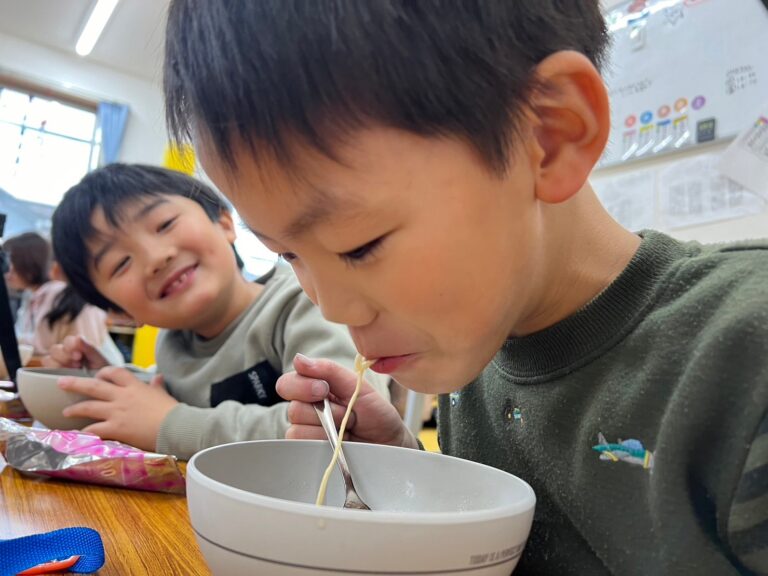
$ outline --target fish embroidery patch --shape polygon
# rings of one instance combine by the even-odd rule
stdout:
[[[652,469],[654,457],[652,452],[646,449],[640,441],[635,439],[621,440],[617,443],[608,443],[603,433],[598,433],[598,444],[591,448],[600,453],[600,460],[616,462],[626,462],[630,464],[641,466],[645,469]]]

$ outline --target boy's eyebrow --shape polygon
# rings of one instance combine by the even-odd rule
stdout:
[[[168,199],[161,196],[148,203],[141,207],[133,216],[131,220],[133,222],[135,222],[148,214],[152,211],[158,206],[162,204],[168,203]]]
[[[332,216],[345,219],[358,215],[360,211],[357,204],[346,200],[342,202],[337,196],[326,191],[316,189],[312,198],[303,209],[285,228],[282,235],[289,239],[295,238],[320,223],[329,220]],[[272,241],[270,237],[246,225],[252,233],[260,238]]]
[[[324,193],[325,198],[314,197],[304,209],[289,223],[284,232],[285,236],[292,239],[302,234],[303,232],[321,222],[328,220],[332,213],[338,212],[339,203],[336,198]]]
[[[154,200],[144,205],[135,213],[131,219],[131,222],[136,222],[148,214],[160,205],[168,202],[167,198],[159,197]],[[110,240],[103,245],[94,256],[93,261],[94,268],[98,270],[100,262],[109,250],[114,246],[115,242],[114,240]]]

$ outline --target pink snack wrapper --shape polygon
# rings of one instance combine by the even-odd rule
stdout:
[[[105,441],[97,436],[77,431],[66,431],[29,428],[5,418],[0,418],[0,451],[9,465],[22,473],[61,479],[141,490],[181,494],[185,494],[185,482],[174,456],[146,452],[115,441]]]

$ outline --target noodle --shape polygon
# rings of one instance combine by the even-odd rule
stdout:
[[[328,481],[340,453],[344,434],[348,419],[352,411],[353,406],[359,394],[362,385],[364,373],[375,361],[367,360],[359,354],[356,354],[354,367],[357,374],[356,386],[348,405],[339,430],[339,438],[332,457],[331,461],[326,469],[321,482],[316,501],[316,505],[320,506],[324,504]]]

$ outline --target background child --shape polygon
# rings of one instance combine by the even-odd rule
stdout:
[[[298,352],[331,357],[344,364],[352,363],[355,351],[345,328],[327,322],[302,292],[289,268],[277,267],[257,283],[248,282],[240,275],[232,245],[236,233],[227,206],[209,187],[181,173],[153,167],[115,164],[91,173],[67,192],[53,217],[53,238],[60,264],[73,285],[85,299],[102,308],[125,312],[139,324],[147,323],[164,328],[157,341],[157,367],[167,386],[146,386],[126,369],[110,367],[99,370],[96,379],[61,379],[62,388],[94,397],[67,409],[66,414],[100,419],[85,430],[140,447],[186,458],[202,448],[238,440],[282,437],[288,427],[287,406],[275,392],[275,382]],[[71,340],[51,354],[58,364],[105,363],[80,342]],[[376,381],[381,393],[386,394],[386,379]]]
[[[47,354],[52,346],[62,342],[66,337],[76,335],[82,338],[113,363],[121,362],[122,357],[107,330],[106,315],[102,310],[87,304],[67,285],[56,262],[51,261],[51,248],[47,240],[37,233],[29,232],[7,239],[3,246],[8,254],[10,264],[6,279],[9,287],[24,292],[23,303],[17,314],[16,330],[19,343],[32,345],[37,356]]]
[[[514,0],[442,1],[270,0],[221,3],[196,0],[172,1],[166,37],[165,89],[170,127],[177,137],[192,134],[203,166],[256,234],[292,264],[305,290],[330,320],[347,324],[361,354],[377,360],[373,368],[416,390],[441,393],[438,428],[443,452],[501,467],[531,482],[539,499],[532,534],[516,575],[730,575],[768,572],[768,420],[768,243],[713,247],[678,242],[660,233],[631,234],[610,218],[586,181],[606,145],[609,131],[608,93],[597,70],[608,40],[598,1]],[[322,437],[309,403],[324,396],[316,382],[326,380],[335,403],[345,405],[353,389],[354,375],[330,361],[298,359],[277,389],[292,401],[290,437]],[[356,404],[352,438],[416,447],[395,411],[367,388]]]

